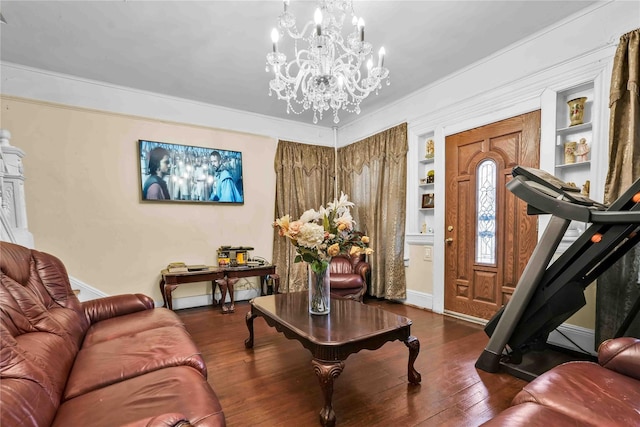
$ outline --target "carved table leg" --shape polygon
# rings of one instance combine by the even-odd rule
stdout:
[[[419,353],[420,348],[420,344],[418,339],[413,336],[409,336],[409,338],[405,341],[405,345],[409,348],[408,373],[408,379],[410,383],[415,384],[419,384],[421,381],[421,374],[416,371],[414,367],[414,363]]]
[[[312,363],[315,372],[319,379],[324,398],[324,406],[320,412],[319,416],[321,425],[327,427],[335,427],[336,419],[335,413],[332,407],[333,383],[335,378],[339,376],[344,368],[344,361],[332,362],[324,362],[313,358]]]
[[[216,279],[215,281],[218,285],[220,289],[221,295],[220,305],[223,313],[227,313],[227,307],[225,306],[227,291],[228,286],[227,285],[227,280],[228,279],[225,278],[221,279]]]
[[[227,281],[227,285],[229,290],[231,303],[228,312],[233,313],[234,311],[234,300],[235,296],[234,289],[234,285],[238,282],[239,278],[228,278]]]
[[[250,337],[245,340],[245,348],[249,349],[253,348],[254,340],[254,336],[253,321],[256,316],[251,313],[253,312],[249,311],[246,315],[245,319],[247,327],[249,331],[249,336]]]
[[[172,292],[176,289],[178,285],[171,285],[165,284],[164,286],[163,295],[165,302],[166,300],[167,307],[171,310],[173,310],[172,301]]]
[[[167,307],[167,303],[164,286],[165,286],[165,282],[164,277],[162,277],[159,283],[159,286],[163,300],[163,306],[161,307]]]

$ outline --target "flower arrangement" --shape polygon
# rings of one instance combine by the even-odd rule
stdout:
[[[292,220],[289,214],[276,220],[273,225],[277,230],[280,236],[287,237],[296,248],[297,254],[293,262],[306,262],[310,265],[309,300],[309,309],[312,314],[329,314],[329,291],[328,266],[331,258],[341,253],[352,255],[359,254],[370,254],[374,252],[369,246],[369,237],[360,232],[354,231],[355,222],[351,215],[350,210],[355,204],[348,201],[348,196],[341,192],[341,197],[328,204],[326,208],[321,206],[318,211],[312,209],[305,211],[298,220]]]
[[[273,225],[278,231],[280,236],[287,237],[296,248],[297,254],[293,262],[299,262],[303,261],[309,263],[315,272],[320,272],[326,269],[332,257],[344,252],[350,255],[361,254],[370,254],[374,252],[369,246],[369,237],[360,232],[354,231],[355,222],[351,215],[350,210],[355,204],[350,202],[347,195],[342,192],[340,198],[328,203],[326,208],[321,206],[318,211],[312,209],[305,211],[298,220],[292,221],[289,214],[276,220]]]

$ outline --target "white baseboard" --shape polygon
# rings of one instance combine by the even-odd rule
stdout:
[[[108,296],[107,294],[83,282],[76,278],[69,276],[70,283],[72,289],[80,291],[78,297],[81,302],[91,300]]]
[[[187,297],[173,298],[172,303],[174,309],[181,309],[205,306],[213,304],[211,293],[205,295],[199,295]],[[249,300],[258,296],[258,289],[242,289],[234,292],[234,298],[236,302]],[[220,300],[221,296],[219,291],[216,291],[216,300]],[[227,297],[226,302],[230,302],[230,297],[228,294]],[[163,305],[157,303],[155,305]]]
[[[583,353],[586,352],[592,355],[598,355],[594,349],[595,335],[595,331],[592,329],[585,328],[569,324],[562,324],[555,331],[551,332],[547,341],[548,343],[556,346]],[[483,325],[486,325],[487,320],[458,313],[450,312],[446,311],[445,314],[459,319]],[[579,347],[570,342],[575,342]],[[562,334],[566,335],[565,338]]]
[[[411,290],[407,289],[406,292],[407,297],[403,300],[396,300],[402,303],[408,305],[420,308],[431,310],[433,309],[433,299],[432,295],[427,293]]]
[[[595,332],[594,330],[568,324],[563,324],[557,329],[578,345],[580,348],[577,347],[566,338],[556,331],[553,331],[549,336],[548,342],[554,345],[576,351],[581,352],[585,351],[593,355],[597,355],[597,351],[594,349],[595,341]]]
[[[597,355],[596,349],[594,351],[595,335],[595,330],[568,324],[563,324],[557,329],[563,334],[570,338],[568,339],[563,336],[557,331],[553,331],[549,336],[548,342],[554,345],[576,351],[581,352],[587,352],[593,355]],[[407,299],[397,301],[408,305],[431,310],[433,309],[433,298],[432,294],[411,290],[407,290]],[[452,313],[446,312],[445,314],[470,322],[484,325],[488,321],[475,317],[462,315],[458,313]],[[576,347],[569,339],[577,344],[580,348]]]

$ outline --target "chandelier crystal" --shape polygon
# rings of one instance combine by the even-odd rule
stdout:
[[[377,63],[374,67],[371,43],[364,40],[364,19],[355,17],[352,0],[317,0],[317,8],[314,15],[314,19],[307,22],[300,32],[296,27],[296,19],[289,9],[289,0],[283,0],[284,10],[278,19],[278,28],[273,28],[272,35],[273,51],[268,53],[266,72],[274,72],[274,79],[269,82],[269,95],[276,93],[279,100],[286,100],[288,113],[300,114],[309,109],[313,109],[313,123],[318,123],[318,116],[321,120],[325,111],[332,110],[334,123],[339,123],[338,111],[343,110],[352,113],[360,114],[360,103],[372,92],[378,93],[384,79],[389,86],[389,71],[384,66],[385,49],[381,48],[378,53]],[[287,63],[287,56],[278,49],[278,42],[283,36],[288,36],[293,40],[294,48],[292,59]],[[350,17],[351,29],[345,40],[342,35],[343,25],[347,16]]]

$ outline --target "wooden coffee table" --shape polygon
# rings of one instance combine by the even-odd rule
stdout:
[[[381,309],[350,300],[331,299],[331,310],[329,315],[311,315],[308,311],[308,292],[298,292],[258,297],[251,300],[251,310],[247,313],[246,321],[250,336],[245,342],[245,348],[253,348],[254,340],[253,320],[258,316],[263,317],[267,323],[290,339],[295,339],[311,352],[313,369],[318,377],[324,398],[324,406],[320,412],[320,421],[323,426],[334,426],[336,419],[332,406],[333,382],[341,373],[344,367],[344,361],[351,354],[364,349],[376,350],[388,341],[402,340],[409,349],[408,368],[408,381],[413,384],[419,384],[422,376],[414,369],[414,362],[418,355],[420,345],[418,339],[410,334],[411,319],[388,312]]]

